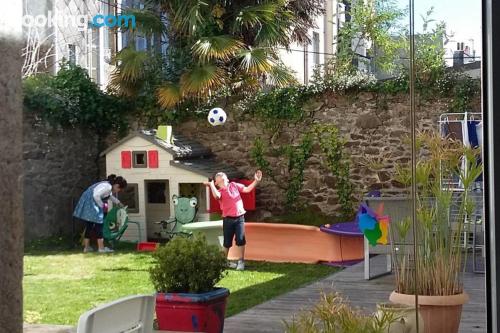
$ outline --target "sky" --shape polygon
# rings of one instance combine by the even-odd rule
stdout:
[[[444,21],[447,25],[447,33],[453,32],[455,36],[450,39],[450,43],[445,47],[448,49],[456,49],[456,42],[463,42],[467,45],[473,46],[476,51],[476,55],[480,56],[482,54],[481,49],[481,0],[415,0],[415,28],[417,33],[422,28],[422,20],[420,16],[426,13],[429,8],[434,7],[434,13],[431,17],[438,21]],[[396,0],[401,8],[407,8],[409,1],[406,0]],[[470,39],[475,40],[472,45]]]

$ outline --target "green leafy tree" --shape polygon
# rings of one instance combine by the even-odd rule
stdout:
[[[339,34],[336,41],[336,53],[329,58],[323,66],[319,66],[315,69],[312,81],[315,92],[320,92],[326,89],[337,91],[343,91],[355,87],[369,86],[374,83],[374,77],[359,70],[359,63],[368,66],[374,66],[385,72],[392,72],[398,70],[397,66],[401,51],[404,47],[403,29],[400,23],[405,14],[404,10],[400,9],[393,0],[370,0],[366,1],[345,1],[351,19],[343,23],[339,30]],[[363,57],[358,54],[362,48],[366,50],[367,56]],[[338,15],[347,13],[336,13]]]
[[[131,31],[132,35],[139,33],[149,36],[154,33],[164,35],[168,41],[168,50],[161,63],[153,67],[149,60],[151,51],[138,51],[131,47],[123,49],[117,56],[117,67],[112,79],[112,86],[122,93],[133,96],[143,89],[150,73],[154,73],[159,82],[155,82],[155,92],[158,104],[165,108],[173,108],[186,99],[204,99],[215,94],[225,86],[234,91],[247,91],[258,88],[263,81],[272,85],[285,86],[295,82],[293,75],[279,60],[278,51],[280,47],[287,47],[295,41],[302,44],[310,42],[307,31],[314,26],[314,18],[322,13],[324,4],[321,0],[286,1],[282,0],[154,0],[148,9],[134,12],[139,23],[136,31]]]

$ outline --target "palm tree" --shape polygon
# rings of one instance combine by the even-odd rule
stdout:
[[[279,59],[278,54],[280,48],[287,48],[294,42],[309,43],[308,30],[314,26],[314,17],[322,13],[324,1],[318,0],[153,0],[150,7],[144,10],[132,12],[139,23],[136,31],[149,35],[159,32],[168,38],[168,51],[161,65],[162,80],[155,89],[159,105],[165,108],[171,108],[186,98],[202,98],[210,95],[222,88],[234,90],[243,89],[247,91],[259,87],[261,82],[278,86],[284,86],[295,82],[293,75]],[[130,95],[136,94],[145,82],[148,71],[159,71],[148,60],[150,56],[147,51],[137,51],[131,47],[123,49],[117,56],[117,66],[112,78],[112,85],[121,92]]]

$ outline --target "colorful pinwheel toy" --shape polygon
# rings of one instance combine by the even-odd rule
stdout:
[[[389,218],[388,216],[382,216],[383,208],[383,204],[379,206],[379,208],[377,212],[374,211],[365,204],[361,204],[356,217],[360,230],[361,230],[371,246],[376,246],[377,244],[386,245],[388,244]]]

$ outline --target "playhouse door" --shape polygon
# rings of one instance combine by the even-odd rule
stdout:
[[[168,181],[164,180],[145,181],[146,207],[147,235],[148,239],[158,239],[161,230],[161,226],[154,222],[158,222],[162,220],[166,220],[170,217],[169,188]]]

